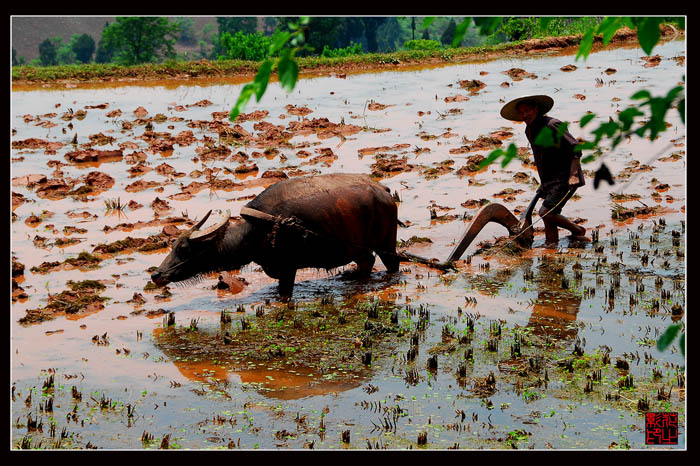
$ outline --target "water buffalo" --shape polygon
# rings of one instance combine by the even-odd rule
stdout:
[[[151,277],[155,284],[161,286],[171,282],[180,282],[213,271],[238,269],[252,262],[259,264],[266,274],[279,281],[279,294],[287,297],[292,295],[296,271],[303,268],[317,268],[332,269],[355,261],[358,275],[369,275],[375,262],[374,252],[380,257],[388,272],[397,272],[401,259],[396,254],[397,220],[397,207],[388,189],[366,175],[358,174],[329,174],[316,176],[300,177],[282,181],[267,188],[241,210],[241,220],[229,222],[230,212],[217,224],[205,230],[201,230],[211,211],[191,229],[182,233],[174,243],[171,251]]]

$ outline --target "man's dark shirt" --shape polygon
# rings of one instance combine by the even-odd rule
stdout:
[[[567,130],[562,134],[559,145],[544,148],[534,144],[540,130],[546,126],[552,130],[555,142],[557,130],[562,121],[541,114],[531,124],[526,127],[526,135],[532,148],[541,185],[538,191],[546,192],[553,188],[567,186],[571,171],[572,159],[581,157],[581,151],[574,151],[574,147],[579,143]],[[577,172],[579,183],[576,187],[584,186],[585,180],[580,165]]]

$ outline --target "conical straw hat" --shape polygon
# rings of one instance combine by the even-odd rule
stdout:
[[[514,99],[502,107],[500,114],[503,118],[514,121],[522,121],[522,120],[518,113],[516,108],[519,103],[526,101],[536,103],[539,107],[539,114],[542,115],[546,114],[553,106],[554,102],[552,98],[546,95],[533,95],[529,96],[525,96]]]

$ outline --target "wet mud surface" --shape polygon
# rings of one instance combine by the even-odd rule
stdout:
[[[487,225],[451,273],[405,262],[398,273],[388,274],[379,259],[369,279],[354,279],[352,269],[299,271],[292,302],[281,302],[276,285],[257,265],[211,274],[187,286],[156,287],[148,278],[169,251],[170,242],[210,210],[230,210],[235,219],[241,207],[272,183],[292,177],[331,172],[368,172],[391,190],[399,209],[399,248],[418,255],[445,260],[480,206],[497,201],[518,215],[532,199],[538,179],[522,126],[498,117],[502,104],[520,95],[548,93],[556,100],[551,115],[569,122],[574,136],[582,136],[576,121],[588,110],[605,118],[631,103],[629,97],[642,87],[660,95],[684,78],[685,42],[673,40],[656,48],[657,59],[631,47],[593,53],[586,62],[574,62],[575,51],[404,71],[333,75],[304,78],[288,96],[273,82],[260,103],[251,103],[235,123],[226,119],[241,87],[219,83],[82,88],[13,90],[12,98],[11,203],[11,414],[12,448],[121,449],[404,449],[645,449],[644,412],[677,411],[680,417],[678,448],[685,448],[685,360],[676,344],[662,353],[654,345],[669,324],[685,321],[686,170],[685,128],[674,111],[667,116],[671,127],[656,141],[631,140],[604,156],[617,184],[593,190],[592,176],[599,162],[583,165],[587,182],[566,205],[563,213],[586,228],[589,241],[573,241],[562,234],[558,250],[544,249],[542,226],[535,215],[535,247],[519,249],[499,225]],[[520,156],[506,167],[477,168],[490,150],[517,143]]]

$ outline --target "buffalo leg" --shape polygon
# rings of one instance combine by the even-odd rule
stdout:
[[[366,251],[366,252],[355,258],[354,261],[357,265],[356,274],[362,276],[368,276],[370,275],[376,259],[374,255],[371,251]]]
[[[293,291],[295,281],[296,269],[291,269],[281,272],[279,275],[279,283],[278,287],[279,293],[282,297],[292,297]]]
[[[396,231],[395,226],[393,230],[390,234],[386,236],[383,244],[380,251],[376,251],[382,261],[388,272],[393,273],[399,270],[401,259],[396,253]]]

